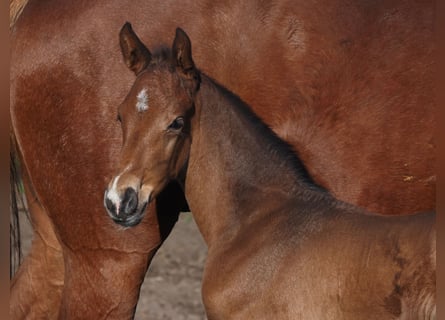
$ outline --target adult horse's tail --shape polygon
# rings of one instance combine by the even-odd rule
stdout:
[[[21,262],[22,255],[21,244],[20,221],[20,216],[19,214],[20,210],[27,210],[23,196],[23,189],[21,183],[19,164],[17,154],[17,147],[14,135],[11,131],[10,136],[10,278],[12,278],[19,266]]]
[[[28,214],[25,203],[21,182],[19,166],[19,159],[17,151],[17,146],[13,130],[10,130],[10,278],[12,278],[21,263],[22,255],[19,210],[25,210],[26,214]],[[28,2],[28,0],[10,0],[10,29],[12,28]]]

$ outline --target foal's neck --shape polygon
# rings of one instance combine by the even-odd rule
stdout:
[[[222,235],[228,236],[237,230],[244,219],[254,219],[276,209],[297,196],[317,189],[312,183],[303,166],[287,144],[281,140],[262,122],[254,114],[241,100],[203,75],[201,87],[196,98],[196,111],[192,126],[192,141],[185,183],[185,190],[188,201],[203,236],[209,246],[213,239]]]

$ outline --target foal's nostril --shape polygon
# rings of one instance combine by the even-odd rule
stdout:
[[[136,211],[138,203],[138,196],[136,192],[133,188],[127,188],[125,191],[124,197],[122,201],[122,209],[125,214],[126,215],[130,215],[134,213]]]

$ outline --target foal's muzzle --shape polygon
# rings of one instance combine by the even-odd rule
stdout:
[[[140,223],[144,215],[145,209],[148,202],[144,203],[138,203],[138,194],[134,188],[128,187],[122,194],[118,194],[115,190],[111,190],[107,189],[104,195],[104,205],[107,211],[109,216],[113,219],[113,221],[123,226],[128,227],[134,226]]]

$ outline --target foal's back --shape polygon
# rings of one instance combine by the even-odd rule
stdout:
[[[214,319],[212,312],[217,312],[218,316],[226,314],[232,319],[364,319],[435,319],[435,291],[436,249],[435,212],[401,217],[388,217],[373,215],[322,194],[316,201],[291,200],[283,209],[245,227],[233,241],[222,243],[219,248],[210,250],[205,274],[204,295],[207,312]]]

